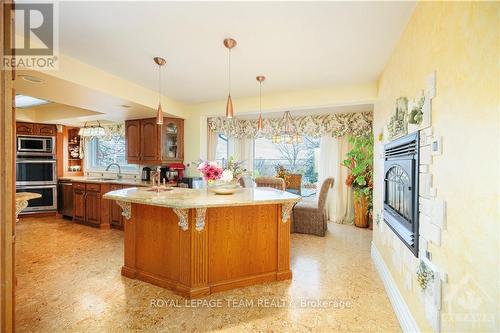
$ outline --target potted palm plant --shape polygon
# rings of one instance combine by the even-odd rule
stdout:
[[[373,136],[370,132],[370,134],[357,137],[350,137],[349,141],[352,145],[352,149],[347,153],[346,158],[343,162],[343,165],[348,168],[350,172],[346,180],[346,185],[354,188],[354,202],[355,224],[358,227],[365,228],[369,226],[369,215],[371,215],[372,205],[373,178]]]

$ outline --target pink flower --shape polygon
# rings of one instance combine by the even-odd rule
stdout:
[[[222,173],[222,169],[220,168],[216,168],[213,170],[213,174],[215,179],[219,179],[221,177]]]
[[[205,180],[210,181],[212,181],[218,179],[222,176],[223,169],[214,161],[203,161],[198,165],[197,170],[201,172]]]

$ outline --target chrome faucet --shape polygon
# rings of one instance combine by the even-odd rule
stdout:
[[[116,163],[110,163],[106,168],[105,172],[106,171],[109,171],[109,168],[114,165],[118,167],[118,171],[117,178],[120,179],[122,178],[121,169],[120,165]]]

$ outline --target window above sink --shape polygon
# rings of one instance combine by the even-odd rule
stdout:
[[[128,164],[125,158],[125,149],[126,151],[125,137],[122,124],[118,125],[106,126],[106,135],[101,137],[90,138],[85,144],[86,170],[90,172],[95,172],[104,171],[110,163],[116,163],[120,165],[122,173],[137,173],[139,170],[139,165],[133,164]],[[118,169],[113,167],[107,172],[114,173],[118,173]]]

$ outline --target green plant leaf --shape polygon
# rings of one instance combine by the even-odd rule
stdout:
[[[358,185],[362,185],[360,186],[366,185],[366,181],[364,176],[357,176],[355,180]]]

